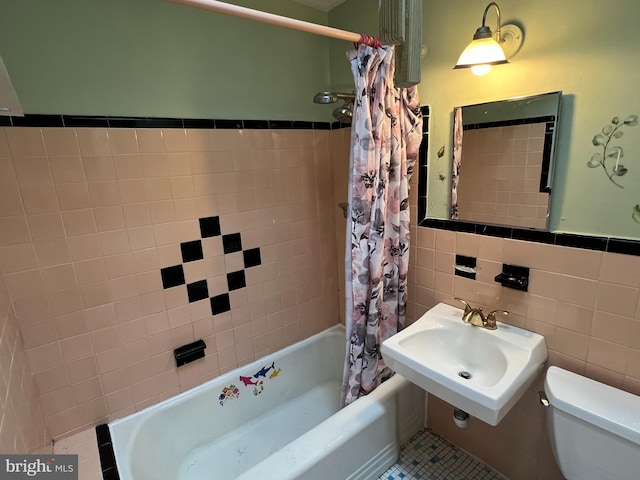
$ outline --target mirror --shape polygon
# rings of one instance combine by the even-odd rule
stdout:
[[[536,95],[454,108],[453,162],[451,190],[450,219],[457,220],[547,230],[558,120],[562,95],[560,91]]]

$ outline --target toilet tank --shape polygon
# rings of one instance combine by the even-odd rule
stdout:
[[[638,480],[640,476],[640,397],[553,366],[548,369],[545,380],[545,391],[550,404],[547,413],[547,423],[552,449],[557,463],[564,476],[569,480]]]

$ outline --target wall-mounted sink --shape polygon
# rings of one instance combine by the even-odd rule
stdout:
[[[441,303],[430,310],[410,326],[382,343],[381,352],[386,364],[416,385],[474,416],[492,425],[496,425],[519,399],[541,370],[547,358],[547,351],[544,337],[529,331],[499,322],[497,330],[489,330],[462,322],[463,310]]]

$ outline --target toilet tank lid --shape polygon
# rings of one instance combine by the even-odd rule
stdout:
[[[545,380],[545,392],[552,406],[586,421],[639,445],[640,445],[640,397],[557,367],[551,365],[547,372]]]

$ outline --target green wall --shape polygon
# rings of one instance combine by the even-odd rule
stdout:
[[[624,164],[630,171],[618,180],[626,188],[620,189],[611,183],[600,168],[588,168],[586,164],[597,150],[591,141],[614,116],[624,118],[631,114],[640,114],[640,98],[637,93],[638,75],[640,71],[639,41],[637,31],[640,10],[635,0],[579,0],[523,2],[504,0],[500,2],[504,23],[519,23],[525,31],[525,44],[509,65],[495,67],[486,77],[477,77],[467,71],[451,69],[458,56],[481,22],[483,4],[460,0],[430,0],[425,6],[424,26],[429,55],[425,60],[420,90],[422,102],[432,105],[431,167],[429,213],[441,218],[446,216],[449,184],[436,179],[440,171],[449,177],[448,163],[451,141],[451,109],[455,106],[562,89],[565,96],[560,127],[555,184],[552,196],[551,230],[559,231],[640,238],[640,225],[631,218],[633,206],[640,202],[640,127],[625,128],[624,136],[615,142],[625,149]],[[441,145],[446,145],[448,153],[442,161],[437,160],[435,153]]]
[[[422,79],[419,90],[422,103],[431,105],[429,204],[429,217],[447,218],[449,200],[452,112],[453,106],[473,104],[513,97],[562,90],[564,94],[555,183],[552,198],[551,229],[555,231],[640,238],[640,225],[631,219],[633,207],[640,202],[640,126],[622,128],[624,135],[611,144],[623,147],[625,155],[621,162],[629,169],[626,175],[617,179],[625,188],[618,188],[608,180],[601,168],[587,168],[587,162],[598,150],[591,141],[614,116],[640,115],[640,96],[637,89],[640,76],[640,38],[638,31],[640,8],[636,0],[543,0],[532,2],[501,0],[502,23],[516,23],[524,29],[525,40],[522,48],[509,64],[496,67],[485,77],[476,77],[468,71],[452,69],[460,53],[471,40],[476,28],[480,26],[486,2],[466,0],[429,0],[424,2],[423,43],[429,53],[423,58]],[[377,13],[362,10],[362,1],[349,0],[329,14],[330,23],[346,28],[366,27],[371,34],[377,32]],[[343,72],[337,73],[332,49],[332,84],[343,84]],[[495,28],[495,10],[490,10],[487,24]],[[435,152],[444,145],[447,153],[439,160]],[[440,172],[447,177],[443,182],[438,179]],[[338,17],[344,13],[359,18]]]
[[[216,118],[311,120],[328,122],[331,109],[311,103],[314,93],[329,86],[329,61],[328,40],[322,37],[194,9],[157,0],[0,0],[0,50],[25,112],[33,114],[68,114]],[[286,0],[246,0],[233,3],[326,25],[329,14]]]

